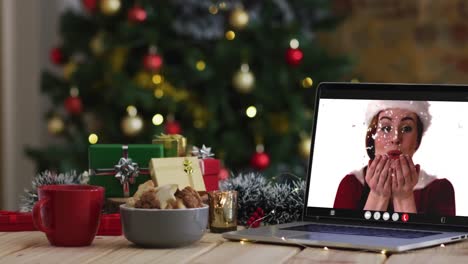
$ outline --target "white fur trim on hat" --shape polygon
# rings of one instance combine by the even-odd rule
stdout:
[[[381,111],[393,108],[397,108],[406,110],[411,111],[418,115],[423,125],[423,134],[431,124],[431,115],[429,111],[430,104],[426,101],[406,101],[384,100],[376,100],[370,102],[367,109],[366,116],[366,124],[369,125],[372,120],[372,118],[376,115]]]

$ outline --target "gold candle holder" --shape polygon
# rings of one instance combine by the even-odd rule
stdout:
[[[216,233],[220,233],[237,230],[237,191],[229,190],[231,191],[214,191],[208,192],[209,204],[209,227],[211,232]]]

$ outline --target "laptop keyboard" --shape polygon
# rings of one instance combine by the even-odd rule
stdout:
[[[280,229],[287,230],[303,231],[310,232],[329,233],[334,234],[357,235],[365,236],[382,237],[396,238],[409,239],[419,238],[427,236],[441,234],[436,232],[395,229],[378,228],[337,225],[310,224],[298,226],[283,228]]]

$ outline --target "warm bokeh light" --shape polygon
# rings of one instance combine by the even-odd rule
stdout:
[[[313,83],[313,82],[312,78],[308,77],[304,78],[302,81],[302,85],[304,88],[308,88],[312,87]]]
[[[98,141],[98,136],[95,134],[93,133],[89,135],[88,140],[90,144],[96,144]]]
[[[164,117],[160,114],[155,114],[152,119],[152,123],[157,126],[161,125],[164,121]]]
[[[199,60],[198,62],[197,60],[196,66],[197,70],[202,71],[205,69],[206,65],[204,61],[203,60]]]
[[[209,12],[214,15],[218,13],[218,9],[215,5],[211,5],[209,8]]]
[[[225,36],[227,40],[231,40],[235,39],[235,32],[231,30],[230,30],[226,32],[225,35]]]
[[[256,115],[257,114],[257,110],[255,106],[249,106],[246,110],[246,115],[250,118],[254,118]]]
[[[299,41],[296,39],[291,39],[289,45],[290,43],[290,47],[293,49],[297,49],[299,46]]]
[[[152,78],[152,82],[157,85],[162,83],[163,81],[163,77],[159,74],[154,74]]]
[[[133,117],[137,115],[137,110],[135,106],[131,105],[127,106],[126,110],[128,114],[128,115]]]
[[[163,89],[159,88],[158,88],[154,90],[154,96],[159,99],[163,97],[164,96],[164,92]]]

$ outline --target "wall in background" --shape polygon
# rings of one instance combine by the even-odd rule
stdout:
[[[342,25],[334,32],[325,37],[326,43],[330,46],[332,51],[349,54],[356,60],[355,77],[363,81],[380,82],[452,83],[468,83],[468,22],[466,18],[468,14],[468,2],[464,0],[419,0],[415,1],[397,0],[336,0],[335,4],[338,11],[348,16]]]
[[[47,140],[46,131],[46,125],[42,118],[47,102],[40,94],[40,73],[42,68],[49,66],[49,49],[56,40],[58,14],[65,2],[58,0],[46,0],[42,1],[28,0],[17,1],[13,0],[3,0],[1,12],[1,70],[1,85],[2,91],[1,102],[2,106],[1,121],[1,160],[2,200],[1,209],[14,210],[18,208],[19,197],[25,188],[31,188],[31,180],[35,174],[34,164],[24,155],[24,148],[27,144],[36,146]]]
[[[2,56],[2,50],[3,44],[2,46],[3,38],[2,33],[1,35],[2,29],[2,22],[0,19],[0,102],[2,102],[3,86],[3,71]],[[2,154],[0,151],[0,172],[3,171],[2,166],[3,168],[3,163]],[[1,121],[0,124],[0,139],[3,138],[3,126]],[[3,179],[1,175],[0,176],[0,190],[3,190]],[[3,4],[0,0],[0,14],[2,14],[3,6]],[[0,196],[0,209],[3,204],[3,196]]]
[[[40,3],[36,1],[26,1],[4,0],[2,11],[2,74],[2,145],[1,151],[2,163],[3,203],[2,208],[7,209],[15,209],[18,202],[17,198],[29,181],[33,170],[33,164],[25,159],[22,148],[26,144],[36,144],[39,140],[39,93],[38,85],[39,81],[39,21],[38,12]]]

